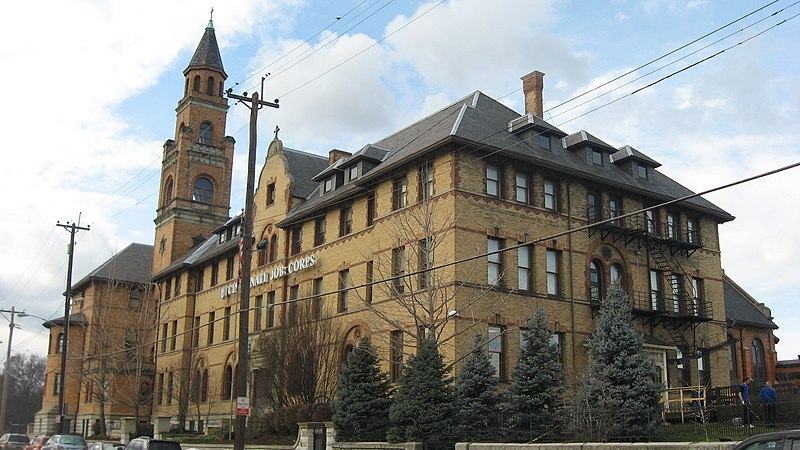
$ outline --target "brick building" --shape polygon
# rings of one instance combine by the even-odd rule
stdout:
[[[152,256],[152,246],[143,244],[131,244],[72,285],[72,303],[69,323],[64,403],[65,407],[64,432],[86,435],[96,434],[94,427],[103,419],[107,425],[107,434],[119,436],[122,417],[149,418],[154,366],[152,352],[153,331],[157,315],[150,282],[150,263]],[[65,321],[63,317],[43,323],[50,331],[50,342],[47,359],[45,385],[42,408],[36,413],[33,432],[37,434],[55,434],[59,428],[57,422],[64,347],[64,329]]]
[[[284,147],[276,132],[259,175],[255,198],[254,232],[261,249],[252,255],[250,330],[251,349],[257,348],[263,336],[275,335],[296,323],[304,304],[315,322],[336,324],[339,359],[363,336],[371,336],[392,379],[396,379],[406,355],[413,353],[420,334],[435,335],[447,360],[456,364],[472,347],[475,333],[486,336],[488,350],[501,380],[507,380],[517,355],[524,324],[536,305],[544,308],[568,378],[580,374],[586,364],[585,341],[594,330],[594,320],[608,284],[619,281],[631,297],[636,327],[645,335],[645,351],[659,366],[654,376],[671,387],[709,383],[713,386],[729,386],[728,330],[717,226],[734,217],[657,171],[659,163],[631,146],[614,147],[585,131],[567,133],[542,120],[543,73],[535,72],[523,77],[526,110],[522,115],[478,91],[376,142],[352,151],[332,150],[327,157]],[[160,290],[154,418],[196,429],[229,427],[234,414],[237,366],[239,217],[228,219],[233,138],[223,137],[227,104],[222,95],[225,76],[211,24],[185,73],[187,86],[179,103],[175,139],[166,142],[154,248],[153,278]],[[250,389],[254,416],[263,413],[261,371],[270,369],[256,356],[251,360]]]

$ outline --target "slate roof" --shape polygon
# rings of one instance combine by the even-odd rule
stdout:
[[[88,324],[86,317],[82,312],[78,312],[70,315],[70,321],[69,319],[70,326],[76,325],[80,325],[82,326]],[[59,317],[47,321],[43,323],[44,327],[49,329],[53,326],[63,327],[65,322],[64,317]]]
[[[184,71],[184,75],[191,69],[204,67],[218,70],[222,72],[225,78],[228,78],[223,67],[221,56],[215,35],[212,21],[209,21],[202,38],[196,49],[188,66]]]
[[[742,324],[773,329],[779,328],[772,320],[762,309],[758,307],[759,303],[754,299],[731,279],[727,275],[723,275],[723,289],[726,317],[729,322],[734,321],[738,324]]]
[[[79,290],[84,286],[94,280],[110,280],[135,283],[149,283],[152,264],[153,246],[151,245],[136,243],[132,243],[103,263],[84,277],[78,282],[73,284],[73,290]]]
[[[311,196],[308,200],[291,211],[278,225],[287,226],[303,220],[321,208],[333,206],[363,189],[398,170],[405,170],[405,164],[447,143],[453,143],[470,146],[500,158],[504,155],[512,158],[648,196],[656,200],[669,200],[694,194],[690,190],[655,170],[649,180],[643,180],[612,164],[602,167],[597,167],[586,162],[583,156],[556,146],[550,150],[539,147],[537,142],[531,143],[526,134],[509,132],[511,122],[520,119],[520,114],[479,91],[475,92],[420,120],[374,143],[376,147],[387,150],[388,154],[379,165],[353,183],[348,183],[325,196]],[[712,215],[720,222],[733,220],[733,216],[702,197],[695,197],[685,201],[686,205]],[[593,145],[609,153],[619,151],[586,132],[573,133],[571,141]],[[560,137],[566,135],[559,130],[554,135]]]
[[[656,168],[661,166],[661,164],[629,145],[622,146],[616,152],[611,155],[611,162],[616,164],[621,163],[629,159],[637,161],[651,167]]]
[[[322,156],[284,147],[283,151],[289,166],[289,173],[293,175],[292,193],[294,196],[307,199],[318,186],[319,183],[312,180],[312,178],[328,166],[328,158]]]

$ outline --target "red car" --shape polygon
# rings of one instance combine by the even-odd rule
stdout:
[[[46,435],[37,435],[31,439],[29,443],[24,450],[41,450],[48,438]]]

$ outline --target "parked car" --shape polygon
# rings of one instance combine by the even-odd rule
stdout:
[[[42,450],[88,450],[87,444],[85,440],[82,436],[70,435],[63,434],[65,435],[53,435],[42,448]]]
[[[7,433],[0,437],[0,449],[7,450],[24,450],[27,446],[30,440],[28,436],[24,434]]]
[[[125,445],[117,443],[99,442],[94,442],[89,448],[89,450],[125,450]]]
[[[40,450],[44,446],[48,439],[47,435],[37,435],[32,438],[29,443],[24,450]]]
[[[179,442],[175,441],[150,439],[152,438],[141,436],[131,440],[125,447],[125,450],[181,450],[181,446]]]
[[[772,432],[752,436],[738,443],[732,450],[790,450],[800,448],[800,429],[795,430]]]

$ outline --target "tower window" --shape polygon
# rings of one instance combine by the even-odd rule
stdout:
[[[168,178],[165,184],[164,194],[163,201],[163,206],[167,205],[172,199],[173,195],[174,183],[172,178]]]
[[[200,125],[199,144],[210,145],[211,143],[213,126],[209,123],[205,122]]]
[[[213,185],[209,178],[201,177],[196,180],[194,184],[193,195],[193,201],[207,204],[211,204],[213,195]]]
[[[215,82],[214,77],[208,77],[208,80],[206,88],[206,93],[209,95],[214,95],[214,88]]]
[[[193,90],[198,92],[200,91],[201,77],[198,75],[197,74],[194,78],[193,83]]]

